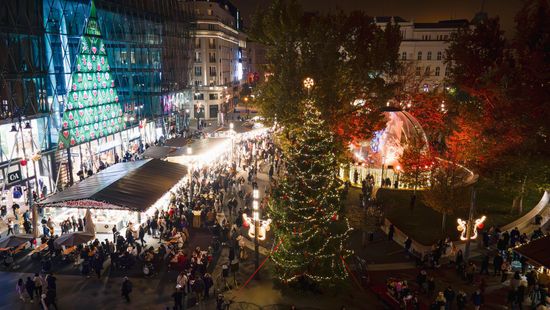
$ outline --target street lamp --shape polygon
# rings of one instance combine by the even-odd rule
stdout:
[[[311,89],[314,85],[314,80],[312,78],[308,77],[304,79],[303,84],[305,88],[306,88],[308,93],[308,98],[310,95],[310,91]]]
[[[266,235],[270,228],[271,219],[264,220],[260,220],[259,197],[259,191],[256,187],[253,191],[253,215],[251,219],[245,214],[243,214],[243,218],[245,222],[249,225],[249,229],[248,233],[251,238],[254,238],[255,252],[255,267],[257,276],[259,279],[259,240],[266,240]]]
[[[484,221],[486,220],[486,216],[480,217],[482,218],[474,219],[475,206],[476,196],[476,191],[473,187],[471,195],[471,201],[468,220],[457,219],[458,224],[457,229],[461,234],[460,238],[462,241],[466,241],[464,256],[465,260],[469,260],[470,250],[470,246],[471,240],[477,239],[478,233],[477,229],[482,229],[484,225]]]
[[[230,130],[231,142],[231,161],[235,160],[234,159],[234,127],[234,123],[232,122],[230,122],[229,126]]]

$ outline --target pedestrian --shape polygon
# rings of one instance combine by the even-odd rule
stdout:
[[[463,310],[466,308],[467,300],[466,292],[460,291],[459,292],[457,295],[457,302],[456,300],[458,310]]]
[[[132,284],[128,277],[124,277],[121,288],[121,296],[125,298],[128,303],[130,302],[130,296],[129,296],[132,291]]]
[[[405,251],[406,249],[405,253],[408,258],[412,244],[412,240],[407,235],[407,238],[405,242],[404,241]]]
[[[452,307],[454,300],[455,296],[455,292],[452,288],[451,286],[448,286],[443,293],[446,301],[446,305],[444,306],[449,310],[453,308]]]
[[[389,241],[393,241],[393,240],[395,229],[393,224],[392,223],[389,227],[388,234],[388,239]]]
[[[203,277],[204,285],[204,291],[205,299],[209,299],[210,297],[209,293],[210,289],[213,285],[214,284],[211,276],[209,273],[205,273]]]
[[[500,253],[497,253],[493,260],[494,276],[499,275],[501,274],[501,270],[503,262],[503,259]]]
[[[26,301],[25,298],[25,292],[26,290],[25,285],[23,279],[19,279],[16,285],[16,291],[20,299],[24,302]]]
[[[196,305],[199,305],[200,301],[201,303],[203,298],[205,288],[205,284],[202,278],[201,277],[197,277],[193,284],[193,291],[195,292],[196,298]]]
[[[8,231],[6,236],[9,236],[11,232],[12,235],[14,235],[14,224],[12,219],[10,219],[12,218],[8,219]]]
[[[146,224],[141,224],[139,228],[138,236],[142,246],[143,247],[145,242],[144,239],[145,233],[145,229],[144,225]]]
[[[40,298],[42,296],[43,288],[44,284],[42,279],[37,272],[36,274],[35,272],[33,280],[35,285],[35,289],[36,295],[37,296]]]
[[[33,298],[35,290],[35,285],[33,280],[29,277],[27,277],[27,279],[25,283],[25,287],[28,294],[30,298],[30,302],[33,303]]]
[[[182,287],[179,285],[176,286],[176,290],[172,295],[172,296],[174,300],[174,305],[173,309],[176,310],[180,310],[184,309],[183,302],[183,297],[184,295]]]
[[[480,290],[476,290],[472,295],[472,302],[476,310],[481,309],[479,308],[483,305],[484,301],[483,295],[481,294]]]

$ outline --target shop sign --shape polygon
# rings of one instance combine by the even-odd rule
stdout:
[[[15,170],[17,171],[9,172],[7,175],[8,184],[11,184],[16,183],[21,181],[22,179],[21,171],[19,170]]]

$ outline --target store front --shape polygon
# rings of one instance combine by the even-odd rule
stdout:
[[[46,152],[49,144],[48,127],[48,121],[46,117],[16,123],[0,125],[0,167],[1,171],[0,176],[2,184],[0,185],[4,191],[2,198],[4,202],[9,206],[14,202],[21,204],[29,201],[27,196],[28,190],[27,186],[31,186],[31,194],[33,190],[38,197],[45,195],[53,188],[55,177],[55,173],[52,173],[51,158]]]

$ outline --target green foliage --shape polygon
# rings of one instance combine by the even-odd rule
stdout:
[[[324,121],[320,119],[321,113],[313,106],[312,102],[308,101],[305,105],[305,112],[301,114],[304,123],[302,127],[294,129],[289,135],[287,148],[285,154],[286,175],[274,190],[269,205],[269,213],[274,222],[275,244],[280,244],[277,250],[273,253],[272,258],[276,265],[276,276],[282,283],[290,283],[302,280],[313,282],[321,286],[329,286],[348,277],[342,259],[352,254],[344,245],[351,230],[348,221],[343,217],[342,202],[342,195],[336,175],[337,165],[334,149],[333,136],[328,129]]]
[[[372,113],[378,108],[384,105],[393,93],[395,85],[386,82],[383,77],[395,73],[399,65],[397,58],[400,41],[399,27],[389,24],[383,30],[375,25],[374,20],[361,12],[354,12],[348,15],[341,12],[324,16],[304,13],[299,5],[294,0],[274,0],[270,6],[256,15],[253,25],[251,38],[267,46],[268,72],[273,74],[267,81],[260,84],[256,96],[256,103],[266,117],[275,118],[288,129],[302,124],[301,113],[301,101],[308,95],[302,84],[303,79],[310,76],[315,82],[311,94],[323,116],[333,130],[345,141],[369,137],[379,119],[378,113]],[[357,99],[363,99],[367,102],[363,105],[355,106],[350,103]]]

